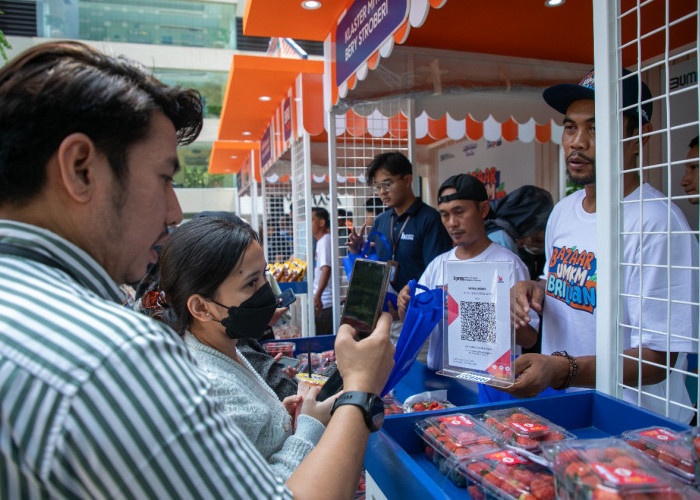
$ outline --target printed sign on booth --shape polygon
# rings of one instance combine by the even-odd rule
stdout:
[[[283,123],[284,137],[285,141],[289,141],[291,139],[292,131],[292,123],[291,112],[290,99],[286,98],[283,102]]]
[[[407,18],[409,4],[408,0],[355,0],[338,24],[336,31],[336,83],[339,85],[345,82],[363,62],[367,60],[381,44],[399,28]]]
[[[263,135],[261,139],[260,146],[261,164],[261,168],[266,166],[271,160],[271,150],[270,131],[270,127],[268,126]]]

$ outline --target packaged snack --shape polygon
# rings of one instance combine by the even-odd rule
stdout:
[[[460,470],[475,484],[468,489],[473,498],[494,498],[509,500],[552,500],[556,499],[554,484],[554,477],[551,471],[546,467],[531,461],[511,450],[501,449],[472,457],[460,465]]]
[[[552,461],[557,497],[564,500],[585,499],[615,499],[642,498],[646,500],[659,499],[676,500],[697,498],[697,492],[660,467],[643,453],[625,444],[623,440],[615,438],[585,440],[561,441],[543,446],[544,452]]]
[[[436,391],[429,391],[413,395],[408,398],[404,401],[403,408],[405,413],[437,410],[456,407],[451,402],[447,401],[446,396],[447,391],[443,390]]]
[[[284,356],[290,357],[294,357],[294,352],[296,347],[293,342],[270,342],[263,344],[263,347],[272,357],[280,353]]]
[[[561,427],[554,424],[548,420],[521,407],[516,407],[499,410],[491,410],[484,413],[482,419],[506,445],[537,454],[541,452],[540,447],[541,443],[575,438],[575,436]]]
[[[657,461],[659,465],[680,477],[687,482],[692,482],[695,478],[695,470],[693,461],[691,445],[679,434],[667,428],[659,427],[649,427],[643,429],[625,432],[621,435],[628,445],[638,449]]]
[[[458,487],[465,487],[466,483],[464,476],[458,469],[459,463],[474,455],[496,450],[500,448],[487,428],[470,415],[462,413],[457,414],[427,418],[416,423],[416,430],[426,443],[425,453],[429,460],[437,466],[442,474],[449,477]]]
[[[397,399],[390,395],[388,395],[381,399],[383,399],[385,410],[385,415],[403,414],[404,412],[401,402]]]

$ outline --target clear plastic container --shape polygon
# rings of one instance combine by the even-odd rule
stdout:
[[[406,399],[403,404],[404,413],[409,413],[425,411],[432,411],[455,407],[456,406],[447,400],[447,390],[438,390],[436,391],[428,391],[412,395],[407,398]]]
[[[388,415],[403,414],[404,410],[401,402],[396,398],[390,395],[388,395],[381,399],[383,399],[385,410],[385,416]]]
[[[500,448],[490,431],[473,417],[467,414],[460,413],[451,415],[431,417],[416,422],[416,430],[426,444],[425,452],[427,457],[437,466],[442,474],[448,477],[459,487],[465,487],[466,483],[464,476],[459,471],[459,463],[475,455],[497,450]]]
[[[683,438],[691,449],[694,464],[695,476],[695,483],[700,484],[700,427],[692,427],[692,428],[682,433],[681,434]]]
[[[540,416],[533,413],[523,407],[517,407],[498,410],[491,410],[484,413],[481,418],[484,422],[499,438],[506,445],[532,453],[537,454],[541,453],[540,445],[544,442],[558,441],[568,439],[575,439],[575,436],[561,427]]]
[[[285,356],[290,357],[294,357],[294,352],[296,347],[294,342],[270,342],[263,344],[263,348],[272,356],[274,356],[281,352]]]
[[[531,461],[512,450],[502,449],[472,457],[460,465],[460,471],[475,484],[469,487],[469,492],[474,499],[495,498],[507,500],[555,500],[554,476],[549,468]]]
[[[556,442],[544,446],[544,452],[552,461],[557,497],[564,500],[592,499],[654,499],[677,500],[698,498],[698,492],[681,481],[660,467],[643,453],[625,444],[623,440],[616,438]]]
[[[691,445],[678,433],[667,428],[659,427],[649,427],[642,429],[624,432],[622,437],[628,445],[638,449],[656,461],[664,468],[677,475],[687,482],[692,482],[696,478]]]

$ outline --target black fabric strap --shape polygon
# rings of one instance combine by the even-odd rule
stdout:
[[[6,243],[0,243],[0,254],[10,255],[22,257],[57,269],[64,272],[76,281],[80,281],[74,274],[64,266],[55,260],[43,254],[27,248]]]

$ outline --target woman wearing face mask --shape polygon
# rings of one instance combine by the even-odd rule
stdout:
[[[329,420],[333,397],[319,404],[315,399],[319,389],[312,389],[300,404],[301,396],[291,396],[281,403],[274,393],[236,348],[237,340],[247,338],[260,339],[276,309],[276,299],[265,277],[266,263],[256,232],[247,225],[217,218],[199,218],[182,225],[173,232],[162,251],[160,259],[160,286],[165,294],[167,305],[175,317],[173,327],[183,338],[193,356],[212,384],[212,394],[235,419],[237,424],[256,446],[278,475],[288,478],[321,437]],[[293,434],[292,416],[297,404],[303,405]]]

